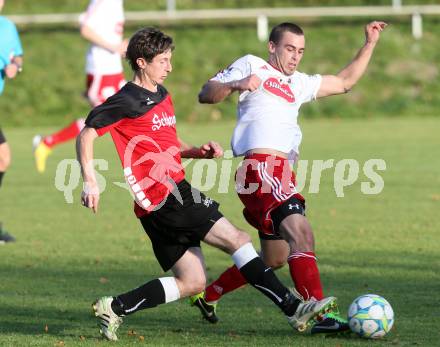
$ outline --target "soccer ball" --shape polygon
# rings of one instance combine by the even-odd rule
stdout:
[[[388,301],[378,295],[370,294],[366,294],[355,299],[349,308],[348,317],[349,326],[353,332],[364,338],[370,338],[374,339],[383,337],[390,331],[394,323],[394,313],[392,308]]]

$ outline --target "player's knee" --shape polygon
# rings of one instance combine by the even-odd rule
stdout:
[[[202,271],[197,271],[185,272],[181,274],[176,276],[176,280],[180,291],[182,296],[185,296],[197,294],[201,292],[205,289],[206,285],[206,278],[205,274],[202,269]]]
[[[194,273],[190,275],[187,273],[183,275],[178,275],[174,278],[176,278],[176,282],[178,286],[181,297],[185,297],[193,295],[200,293],[205,290],[206,284],[206,279],[204,273],[200,274],[196,274]]]
[[[205,290],[206,286],[206,279],[204,278],[198,278],[191,281],[192,282],[187,282],[185,286],[186,287],[186,291],[188,294],[189,295],[194,295],[200,293]]]

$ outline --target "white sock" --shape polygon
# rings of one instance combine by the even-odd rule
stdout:
[[[257,253],[252,244],[251,242],[247,243],[242,246],[232,254],[232,258],[234,262],[238,269],[240,269],[249,262],[254,259],[258,257],[259,257]]]
[[[180,297],[180,292],[177,285],[176,281],[174,277],[164,277],[159,279],[163,287],[165,294],[165,303],[167,303],[178,300]]]

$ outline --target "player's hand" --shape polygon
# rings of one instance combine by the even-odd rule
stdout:
[[[98,213],[99,197],[99,189],[95,181],[94,183],[88,182],[84,182],[82,194],[81,192],[81,204],[85,207],[92,209],[94,213]]]
[[[223,149],[220,144],[216,143],[218,142],[211,141],[200,147],[200,151],[202,155],[203,158],[211,159],[212,158],[218,158],[222,156],[223,156]]]
[[[387,25],[387,23],[380,21],[373,21],[365,26],[365,30],[366,42],[369,43],[374,43],[374,44],[379,40],[380,34],[385,28]]]
[[[18,72],[18,67],[16,64],[12,63],[6,66],[4,70],[7,78],[11,79],[15,78]]]
[[[257,75],[253,74],[241,80],[237,81],[236,82],[236,89],[240,91],[255,91],[260,85],[262,81],[261,80]]]

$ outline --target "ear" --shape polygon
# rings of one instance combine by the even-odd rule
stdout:
[[[143,58],[137,58],[136,61],[137,64],[140,69],[142,70],[146,68],[147,64],[146,60]]]
[[[276,46],[274,42],[270,41],[268,43],[268,50],[270,54],[271,52],[271,54],[275,53]]]

